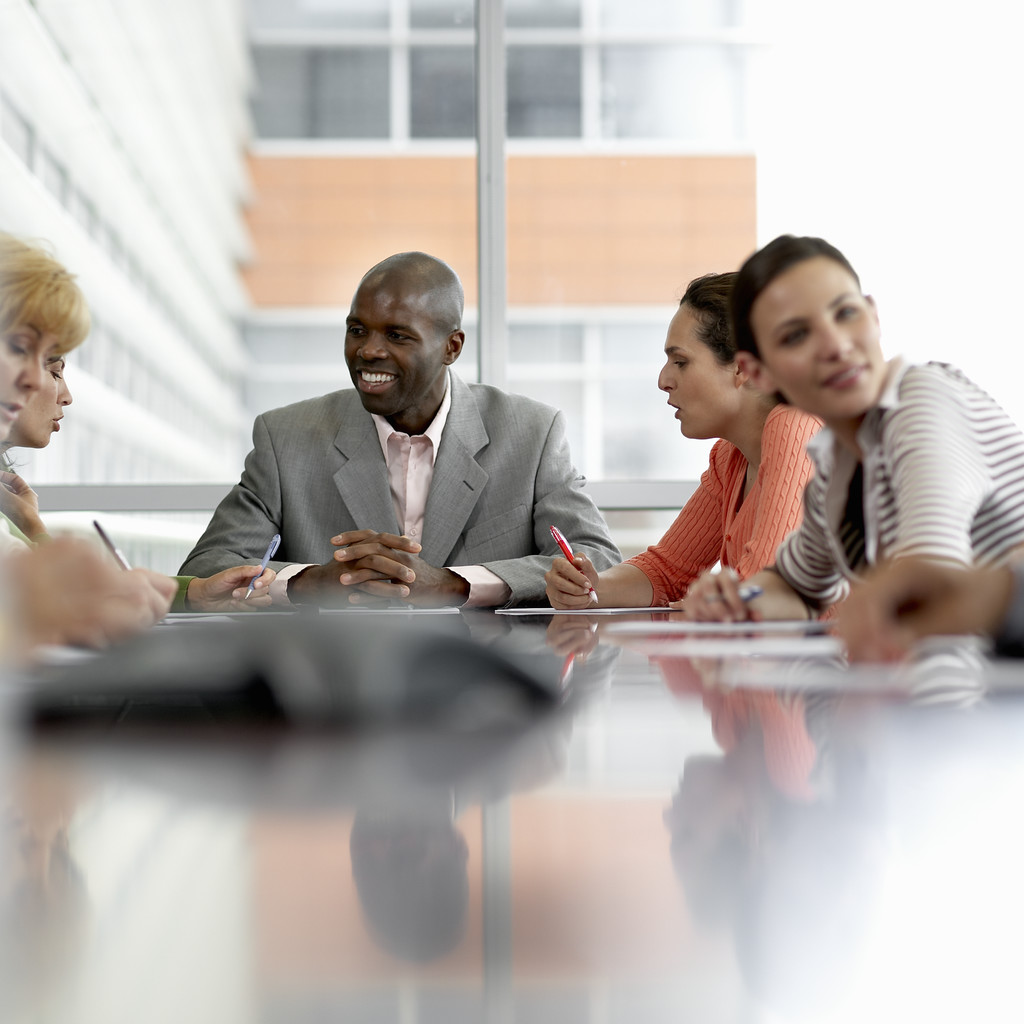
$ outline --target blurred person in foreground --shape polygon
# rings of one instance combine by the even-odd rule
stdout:
[[[145,569],[121,570],[90,544],[68,538],[50,540],[40,519],[34,493],[18,475],[6,470],[0,476],[0,572],[8,583],[12,627],[10,641],[16,655],[25,655],[41,643],[103,646],[155,623],[166,614],[179,588],[176,580]],[[33,446],[44,446],[71,395],[59,383],[54,370],[88,335],[90,320],[85,300],[72,275],[45,250],[0,232],[0,446],[19,439]],[[234,592],[252,577],[251,566],[244,579],[230,580]],[[25,415],[25,432],[17,434],[17,423]],[[261,601],[266,604],[267,579],[263,579]]]
[[[664,537],[639,555],[601,572],[581,553],[573,561],[555,557],[545,577],[550,605],[560,609],[587,609],[592,586],[602,607],[659,607],[684,598],[694,581],[717,563],[734,572],[737,579],[744,580],[773,562],[777,546],[801,520],[803,489],[813,470],[804,448],[821,425],[818,419],[754,388],[736,361],[736,347],[728,321],[728,307],[736,273],[708,274],[690,282],[669,327],[664,349],[666,360],[657,380],[685,438],[717,439],[699,485]]]
[[[994,638],[996,654],[1017,657],[1024,656],[1024,565],[975,568],[908,557],[884,565],[851,593],[841,611],[838,627],[852,661],[893,661],[902,659],[921,638],[934,635],[983,634]]]

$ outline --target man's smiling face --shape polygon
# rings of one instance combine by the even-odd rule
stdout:
[[[446,369],[461,353],[464,336],[462,330],[451,330],[443,319],[444,313],[438,306],[435,292],[421,281],[394,269],[365,277],[356,292],[347,321],[345,355],[351,377],[366,411],[386,417],[395,429],[411,434],[421,433],[431,422],[441,404],[446,389]]]

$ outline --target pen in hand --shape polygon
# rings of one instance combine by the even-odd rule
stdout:
[[[256,580],[261,576],[270,560],[276,552],[280,543],[281,538],[279,534],[275,534],[272,538],[261,561],[258,572],[252,577],[243,600],[248,600],[254,589]]]
[[[764,595],[764,589],[760,585],[748,583],[743,583],[738,586],[737,591],[738,597],[742,602],[747,603]],[[707,595],[703,600],[717,602],[725,601],[725,597],[720,594]]]
[[[574,559],[574,554],[567,540],[558,528],[552,525],[550,531],[555,541],[568,561],[572,564]],[[595,590],[592,585],[588,583],[588,588],[591,602],[598,603],[598,598]]]
[[[122,570],[129,571],[131,567],[121,551],[116,547],[98,521],[93,520],[93,525],[102,541],[119,565]]]

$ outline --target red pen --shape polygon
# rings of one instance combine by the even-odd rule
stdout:
[[[566,558],[571,563],[573,564],[574,554],[567,540],[558,528],[553,525],[549,527],[552,536]],[[598,598],[593,586],[588,583],[588,587],[590,594],[590,600],[595,603],[598,603]]]
[[[575,652],[570,652],[564,660],[559,677],[559,686],[563,689],[567,686],[571,678],[576,657]]]

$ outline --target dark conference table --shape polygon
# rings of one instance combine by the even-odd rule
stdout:
[[[0,1020],[101,1024],[250,1024],[534,1022],[601,1024],[814,1021],[1024,1021],[1019,973],[1024,960],[1024,708],[1017,665],[989,663],[975,646],[938,645],[900,669],[845,670],[824,638],[696,639],[614,632],[615,619],[468,613],[435,621],[469,631],[477,645],[509,653],[563,693],[549,708],[531,704],[489,722],[465,716],[284,729],[269,722],[141,722],[38,729],[25,726],[15,699],[4,705]],[[582,640],[595,647],[569,667],[564,650]]]

